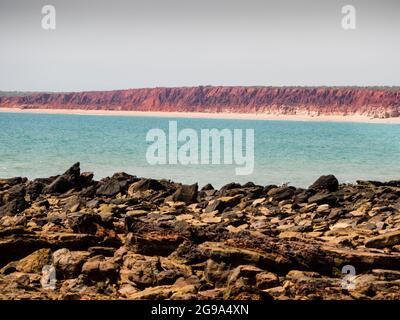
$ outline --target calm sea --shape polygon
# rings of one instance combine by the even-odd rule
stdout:
[[[62,173],[75,162],[80,161],[82,171],[93,171],[97,180],[118,171],[124,171],[142,177],[166,178],[185,183],[199,182],[200,186],[210,182],[216,187],[233,181],[242,183],[252,181],[261,185],[288,183],[297,186],[307,186],[322,174],[335,174],[341,182],[353,182],[358,179],[389,180],[400,179],[400,125],[348,123],[273,121],[156,118],[140,117],[73,115],[26,114],[0,113],[0,177],[25,176],[29,178],[45,177]],[[151,166],[146,161],[146,151],[150,143],[146,142],[146,135],[149,129],[160,128],[168,132],[168,125],[171,120],[177,120],[178,129],[191,128],[196,130],[216,128],[221,129],[254,129],[255,137],[255,165],[254,174],[247,176],[236,176],[235,171],[236,165],[173,165]]]

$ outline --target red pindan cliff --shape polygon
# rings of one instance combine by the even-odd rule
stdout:
[[[221,87],[201,86],[198,87],[137,89],[106,91],[59,93],[31,93],[14,96],[0,96],[0,108],[25,108],[58,109],[109,110],[144,111],[213,112],[288,114],[334,115],[362,115],[383,118],[400,116],[400,88],[316,87]]]

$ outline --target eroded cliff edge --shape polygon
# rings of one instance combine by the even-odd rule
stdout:
[[[200,86],[197,87],[136,89],[109,91],[75,92],[69,93],[32,93],[0,96],[0,108],[74,109],[93,110],[153,111],[190,112],[212,112],[287,114],[330,115],[361,115],[379,118],[400,117],[400,88],[322,87],[222,87]]]

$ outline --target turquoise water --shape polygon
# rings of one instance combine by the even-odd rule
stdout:
[[[197,119],[183,119],[111,116],[28,114],[0,113],[0,177],[25,176],[29,178],[44,177],[61,173],[76,161],[80,161],[82,170],[94,172],[97,179],[110,175],[118,171],[123,171],[143,177],[166,178],[186,183],[198,182],[202,185],[210,183],[217,187],[232,181],[243,183],[249,181],[264,185],[286,183],[298,186],[307,186],[322,174],[335,174],[341,182],[353,182],[358,179],[391,180],[400,178],[400,125],[349,123],[271,121]],[[253,128],[255,133],[255,172],[249,176],[236,176],[235,171],[236,165],[163,165],[151,166],[147,163],[145,155],[149,144],[145,139],[149,129],[161,128],[168,132],[168,124],[172,119],[177,121],[178,129],[189,128],[197,130],[210,128],[225,129],[242,129]]]

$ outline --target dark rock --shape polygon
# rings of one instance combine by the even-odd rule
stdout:
[[[26,202],[24,198],[17,198],[0,207],[0,217],[5,216],[10,216],[15,215],[20,212],[24,210],[28,207],[28,203]]]
[[[190,204],[196,202],[197,202],[198,190],[198,183],[191,185],[183,185],[177,189],[173,195],[172,196],[172,200],[175,201],[181,201],[187,203],[185,204]]]
[[[228,208],[232,208],[239,204],[242,198],[244,198],[239,194],[234,196],[228,197],[221,197],[216,200],[214,200],[208,204],[209,205],[205,208],[205,212],[211,212],[216,210],[220,212],[221,212]]]
[[[222,187],[221,188],[218,192],[218,194],[222,196],[227,195],[227,191],[234,189],[240,188],[242,186],[238,183],[230,183],[228,184],[227,184]]]
[[[312,196],[308,199],[308,203],[317,203],[318,205],[323,204],[328,204],[332,206],[334,206],[337,204],[338,200],[339,199],[335,196],[329,193],[318,193]]]
[[[294,200],[295,203],[307,203],[310,196],[311,196],[315,193],[313,191],[307,190],[305,191],[303,191],[295,195]]]
[[[99,187],[97,190],[97,195],[111,197],[121,192],[122,188],[121,187],[121,183],[117,180],[110,179]]]
[[[214,188],[211,184],[207,184],[200,190],[203,191],[210,190],[214,190]]]
[[[92,247],[88,248],[88,252],[89,252],[91,256],[102,255],[106,257],[111,257],[114,255],[115,249],[116,248],[108,247],[94,246],[96,247]]]
[[[278,187],[280,188],[275,188],[270,190],[268,193],[268,195],[272,197],[275,201],[280,201],[291,198],[294,194],[294,189],[291,187]]]
[[[153,190],[158,191],[167,189],[165,187],[165,186],[156,180],[152,179],[143,179],[131,185],[130,190],[132,190],[132,192],[143,191],[149,190]]]
[[[12,186],[23,183],[24,182],[28,179],[20,177],[19,177],[12,177],[14,178],[0,179],[0,187],[5,186]]]
[[[94,281],[95,282],[107,279],[113,282],[117,281],[119,266],[113,260],[113,258],[108,258],[100,255],[93,257],[89,258],[82,266],[82,273],[88,275],[90,282]]]
[[[87,187],[91,185],[93,183],[93,179],[94,175],[92,172],[84,172],[80,174],[79,180],[79,184],[81,188]]]
[[[29,195],[31,200],[36,200],[42,192],[45,186],[46,185],[38,181],[33,181],[29,183],[28,183],[26,187],[26,193]]]
[[[339,183],[337,179],[334,175],[326,175],[318,178],[309,188],[318,191],[327,190],[331,192],[337,191],[339,186]]]
[[[26,193],[25,185],[21,184],[17,185],[15,185],[8,189],[6,193],[3,197],[3,203],[7,203],[15,199],[21,198],[25,198],[24,197]]]
[[[96,185],[91,185],[81,190],[80,195],[81,197],[88,198],[94,198],[96,194]]]
[[[96,224],[100,225],[102,221],[100,215],[96,214],[77,212],[78,213],[74,213],[68,214],[67,218],[67,222],[69,226],[74,232],[81,233],[95,234],[97,230],[97,226]]]
[[[52,183],[44,188],[43,192],[46,193],[63,193],[69,190],[78,186],[79,186],[80,172],[80,166],[79,162],[77,163],[76,163],[63,174],[55,179]]]

